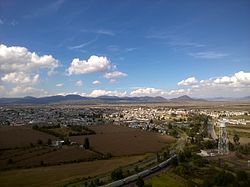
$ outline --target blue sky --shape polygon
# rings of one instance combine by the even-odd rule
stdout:
[[[209,0],[178,0],[174,1],[162,0],[122,0],[104,1],[90,0],[80,1],[58,0],[54,1],[0,0],[0,97],[19,97],[28,95],[39,96],[74,93],[89,96],[109,95],[126,96],[161,96],[169,98],[185,94],[196,97],[236,97],[250,95],[250,1],[244,0]]]

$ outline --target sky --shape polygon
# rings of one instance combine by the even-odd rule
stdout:
[[[126,96],[159,96],[170,98],[186,95],[199,98],[226,97],[241,97],[250,96],[250,0],[177,0],[173,1],[167,0],[76,0],[72,1],[68,0],[0,0],[0,97],[18,97],[31,96],[40,97],[54,95],[78,94],[84,96],[96,97],[103,95]]]

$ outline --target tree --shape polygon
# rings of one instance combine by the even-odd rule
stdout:
[[[143,187],[144,185],[144,180],[139,176],[137,179],[136,184],[138,187]]]
[[[240,138],[238,134],[234,134],[233,140],[234,140],[235,145],[239,145],[241,143],[239,142]]]
[[[157,160],[157,162],[160,162],[160,157],[159,153],[156,154]]]
[[[234,175],[231,174],[231,173],[223,171],[221,171],[214,179],[214,185],[219,186],[228,186],[229,184],[233,184],[235,183],[235,179]]]
[[[165,161],[168,157],[168,156],[167,152],[164,152],[163,155]]]
[[[123,172],[121,168],[120,167],[118,168],[113,171],[112,170],[111,176],[112,180],[119,180],[123,178]]]
[[[84,147],[85,149],[89,149],[90,147],[90,145],[88,137],[86,137],[84,141]]]

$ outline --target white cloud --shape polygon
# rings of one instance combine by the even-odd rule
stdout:
[[[119,71],[115,71],[111,72],[105,73],[104,77],[108,79],[119,78],[127,76],[127,74]]]
[[[141,88],[137,89],[131,92],[130,95],[133,96],[162,96],[166,95],[166,92],[160,89],[152,88]]]
[[[87,46],[93,43],[97,40],[97,37],[93,39],[83,43],[76,45],[68,47],[70,50],[78,50]]]
[[[218,59],[223,58],[227,56],[229,56],[229,54],[216,52],[214,51],[207,51],[205,52],[199,52],[193,53],[189,53],[189,55],[195,57],[195,58],[210,59]]]
[[[250,86],[250,73],[245,72],[241,71],[240,71],[231,76],[227,76],[219,77],[212,79],[207,80],[200,82],[201,84],[212,85],[222,85],[230,87],[235,87]]]
[[[4,24],[4,22],[1,18],[0,21],[0,25]]]
[[[48,94],[48,92],[42,89],[39,89],[28,86],[29,87],[19,86],[18,86],[13,88],[12,87],[11,91],[10,91],[8,96],[18,97],[23,96],[35,96],[40,97],[49,95]]]
[[[63,87],[65,85],[63,83],[60,83],[56,84],[56,87]]]
[[[14,73],[5,74],[1,79],[2,81],[11,83],[16,84],[34,84],[38,82],[39,80],[39,74],[34,75],[33,77],[23,72],[12,72]]]
[[[98,80],[96,80],[92,82],[93,85],[97,85],[102,83]]]
[[[46,72],[50,75],[59,65],[59,61],[54,58],[53,56],[49,55],[39,55],[34,52],[29,51],[26,47],[14,46],[9,47],[3,44],[0,44],[0,73],[1,77],[0,79],[4,85],[8,85],[5,89],[5,96],[9,97],[10,96],[21,96],[26,94],[31,95],[37,96],[47,94],[47,92],[43,90],[39,89],[33,87],[33,85],[38,83],[40,80],[40,71]],[[11,84],[15,84],[14,88]]]
[[[99,30],[94,31],[95,33],[105,35],[114,36],[115,34],[113,31],[101,29]]]
[[[83,83],[81,80],[77,80],[79,81],[76,81],[75,85],[79,87],[80,87],[84,84]]]
[[[109,82],[110,84],[114,84],[118,82],[117,81],[116,79],[110,79]]]
[[[179,82],[178,81],[178,85],[185,86],[195,85],[198,81],[197,81],[195,77],[190,77],[186,79]]]
[[[0,71],[3,72],[7,73],[16,72],[30,72],[35,71],[41,69],[47,69],[51,72],[56,68],[57,68],[59,64],[58,60],[57,60],[50,55],[46,55],[40,56],[38,55],[34,52],[30,52],[27,48],[23,47],[16,46],[8,47],[2,44],[0,46]]]
[[[152,88],[140,88],[135,90],[130,93],[131,96],[150,96],[154,97],[158,96],[167,97],[171,96],[172,97],[188,94],[190,93],[190,89],[179,89],[168,91],[160,89]]]
[[[4,86],[1,86],[0,84],[0,97],[6,96],[5,95],[5,90]]]
[[[96,56],[92,56],[87,60],[80,60],[77,58],[73,59],[70,66],[67,71],[68,71],[69,75],[76,74],[85,74],[99,72],[104,72],[112,68],[110,67],[112,66],[110,62],[107,58],[108,57],[99,56],[101,57]]]
[[[87,94],[83,92],[62,92],[55,95],[60,95],[64,96],[69,95],[75,95],[86,96]]]
[[[246,85],[250,85],[250,72],[245,72],[241,71],[239,72],[234,74],[234,76],[233,76],[237,81],[238,82],[241,84]]]
[[[212,78],[206,79],[208,80],[202,80],[198,82],[195,78],[196,81],[188,81],[186,82],[190,82],[190,84],[185,84],[185,85],[190,86],[189,91],[190,94],[197,97],[221,97],[219,96],[226,97],[239,97],[243,96],[250,95],[250,73],[248,72],[241,71],[229,76],[224,76]],[[185,82],[186,81],[180,82],[179,81],[178,85],[184,85]]]
[[[103,90],[94,90],[88,95],[91,97],[105,96],[103,95],[108,96],[116,96],[121,97],[126,96],[127,92],[126,91],[122,92],[117,91]]]
[[[175,96],[184,95],[190,94],[190,89],[175,89],[177,90],[172,90],[168,92],[167,91],[167,95],[171,96]]]

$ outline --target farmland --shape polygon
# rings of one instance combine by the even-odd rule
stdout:
[[[97,133],[93,135],[83,136],[77,136],[71,137],[71,140],[79,143],[83,142],[85,137],[89,138],[92,149],[93,149],[104,154],[110,153],[114,156],[133,155],[144,154],[148,152],[155,152],[159,151],[170,143],[176,141],[172,137],[151,132],[147,132],[139,130],[121,126],[109,125],[102,126],[95,125],[93,126],[89,127]]]
[[[53,140],[57,139],[53,136],[42,132],[36,131],[29,127],[22,126],[20,127],[1,127],[0,130],[0,149],[4,149],[13,148],[30,146],[30,144],[37,144],[37,141],[40,140],[44,142],[47,142],[48,138]]]
[[[2,172],[0,176],[1,186],[4,187],[17,186],[21,187],[30,186],[61,186],[68,181],[76,179],[80,177],[85,177],[99,175],[103,173],[110,172],[118,166],[123,166],[134,163],[143,158],[143,156],[133,156],[131,157],[119,158],[108,160],[101,160],[90,162],[84,162],[80,163],[68,164],[57,166],[43,167],[27,169],[22,169]]]
[[[63,145],[60,147],[47,146],[48,139],[55,140],[59,137],[52,136],[49,132],[47,133],[32,129],[30,126],[14,127],[0,127],[1,139],[0,162],[1,175],[0,178],[1,186],[28,186],[32,185],[41,186],[53,186],[62,185],[80,178],[98,175],[109,172],[120,166],[124,166],[135,163],[145,158],[146,153],[159,151],[166,147],[176,140],[169,136],[156,133],[143,131],[139,129],[134,129],[122,126],[112,125],[92,125],[87,127],[96,134],[89,135],[69,136],[70,141],[75,143],[71,145]],[[64,127],[62,129],[58,128],[49,128],[48,131],[55,131],[59,134],[67,136],[71,130]],[[83,144],[86,137],[88,137],[90,142],[90,149],[88,150],[79,147],[79,145]],[[104,155],[111,155],[105,160]]]

